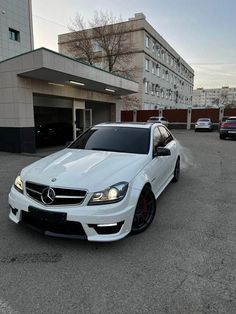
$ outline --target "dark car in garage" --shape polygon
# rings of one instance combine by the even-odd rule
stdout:
[[[35,127],[35,133],[36,145],[39,147],[53,145],[51,146],[58,145],[63,145],[70,141],[72,141],[73,137],[73,129],[72,124],[68,123],[58,122],[53,122],[55,123],[51,123],[41,124]]]

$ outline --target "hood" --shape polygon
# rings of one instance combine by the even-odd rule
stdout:
[[[90,192],[95,192],[106,188],[116,183],[123,181],[130,182],[143,168],[147,162],[149,155],[110,152],[69,149],[65,149],[54,154],[44,158],[23,169],[21,173],[23,181],[30,181],[57,187],[77,188],[86,189]],[[51,182],[53,178],[56,182]]]

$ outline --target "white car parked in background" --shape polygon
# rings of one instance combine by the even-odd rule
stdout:
[[[199,130],[206,130],[211,131],[213,130],[213,126],[212,122],[210,118],[199,118],[196,123],[195,126],[195,132]]]
[[[154,116],[150,117],[147,121],[147,122],[154,123],[161,123],[167,127],[168,127],[169,124],[167,119],[165,117],[161,116]]]
[[[155,215],[156,207],[156,199],[171,181],[178,181],[180,168],[180,158],[178,145],[169,130],[161,124],[115,123],[96,125],[84,133],[67,148],[40,160],[23,169],[17,177],[9,195],[10,213],[10,219],[16,223],[24,223],[48,235],[78,238],[85,238],[92,241],[111,241],[120,239],[131,233],[135,234],[144,231],[151,223]]]

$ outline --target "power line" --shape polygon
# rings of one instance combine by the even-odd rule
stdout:
[[[63,26],[62,27],[67,29],[68,31],[68,26],[66,26],[62,24],[46,18],[42,17],[38,15],[33,14],[33,17],[35,17],[46,21],[54,24],[59,26]]]

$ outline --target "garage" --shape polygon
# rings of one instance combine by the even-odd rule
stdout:
[[[73,114],[72,109],[73,103],[72,99],[68,98],[58,97],[46,95],[34,94],[33,97],[34,112],[35,134],[35,138],[36,148],[39,147],[59,145],[64,145],[73,139],[73,125],[72,120]]]
[[[129,95],[138,91],[138,84],[134,82],[73,59],[54,52],[44,48],[40,48],[4,61],[0,63],[0,79],[1,83],[0,90],[0,150],[21,153],[19,152],[34,153],[39,146],[62,145],[76,137],[91,126],[101,122],[120,121],[121,96]]]

